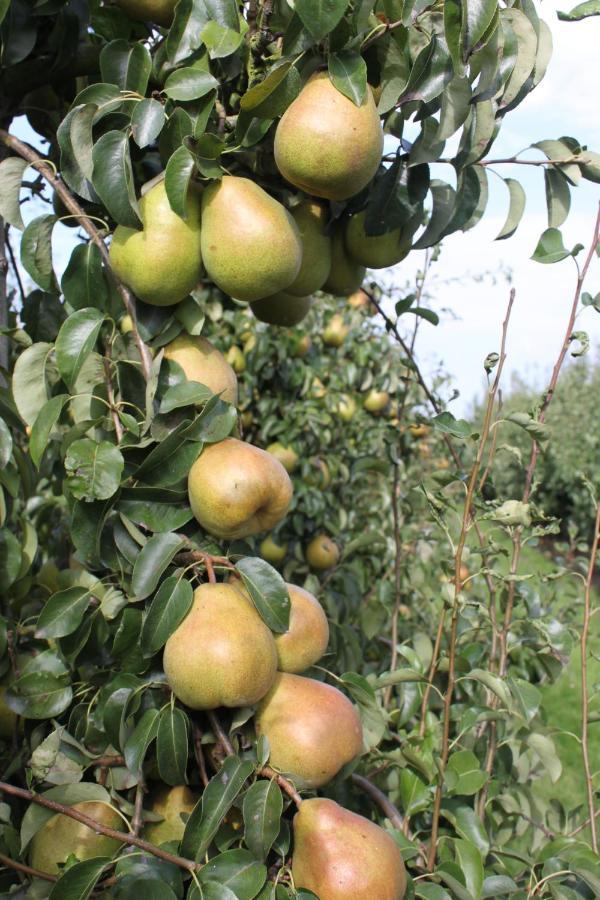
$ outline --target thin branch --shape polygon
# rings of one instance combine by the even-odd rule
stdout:
[[[589,705],[588,682],[588,640],[592,601],[592,584],[600,539],[600,505],[598,505],[595,522],[595,529],[585,585],[584,606],[584,616],[580,642],[581,662],[581,714],[582,718],[581,733],[581,742],[589,815],[592,850],[598,854],[598,842],[596,826],[593,776],[589,753]]]
[[[192,723],[194,747],[195,755],[198,766],[200,779],[204,787],[208,786],[209,779],[206,767],[206,763],[202,743],[202,733],[196,722]]]
[[[576,828],[566,836],[570,838],[575,836],[581,832],[591,824],[591,818],[588,818]],[[594,812],[594,820],[600,816],[600,808]]]
[[[21,276],[14,252],[9,237],[9,227],[7,224],[5,231],[5,242],[14,276],[18,287],[22,303],[24,303],[26,298],[26,294]]]
[[[390,800],[387,795],[380,790],[377,786],[366,777],[357,773],[352,773],[351,780],[365,793],[373,800],[396,829],[402,831],[404,826],[404,818],[396,807]]]
[[[115,402],[114,392],[112,383],[111,366],[111,360],[106,354],[103,358],[103,364],[105,376],[105,381],[107,392],[107,400],[109,405],[111,416],[115,430],[116,439],[119,444],[124,434],[124,430],[119,417]]]
[[[54,883],[58,881],[58,876],[52,875],[19,862],[0,852],[0,862],[3,866],[11,868],[32,878],[37,878]]]
[[[143,805],[145,790],[143,782],[139,781],[136,787],[134,814],[131,823],[132,833],[138,837],[141,832],[143,821]]]
[[[400,532],[399,515],[399,491],[400,487],[399,466],[395,463],[393,477],[392,508],[395,546],[394,569],[394,582],[395,600],[391,623],[391,650],[390,671],[395,671],[398,657],[398,622],[400,607],[402,603],[401,580],[402,541]],[[383,701],[384,708],[388,708],[393,692],[393,687],[391,684],[385,691]]]

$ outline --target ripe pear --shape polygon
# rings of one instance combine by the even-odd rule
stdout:
[[[220,706],[233,707],[253,705],[263,697],[273,684],[277,663],[277,653],[272,633],[262,620],[248,596],[231,584],[205,583],[196,589],[190,612],[168,639],[164,649],[163,666],[167,680],[175,696],[183,703],[193,709],[212,709]]]
[[[149,810],[162,816],[164,820],[157,822],[148,822],[144,827],[143,835],[146,840],[156,845],[172,841],[181,841],[185,828],[185,822],[181,814],[190,814],[198,801],[200,795],[193,791],[188,786],[183,785],[170,788],[162,784],[152,795]]]
[[[226,357],[226,361],[233,369],[235,373],[240,374],[246,370],[246,360],[243,351],[238,346],[234,345],[229,348]]]
[[[214,181],[204,190],[202,200],[202,254],[207,273],[220,289],[239,300],[255,301],[286,290],[298,275],[302,259],[302,243],[297,226],[287,210],[252,180],[235,176],[225,176],[219,181]]]
[[[323,341],[327,346],[340,347],[348,335],[349,329],[345,323],[341,314],[335,313],[329,321],[323,332]]]
[[[133,20],[152,22],[163,27],[169,27],[172,21],[174,10],[177,0],[115,0],[116,4]]]
[[[340,398],[337,408],[337,413],[340,419],[345,422],[350,422],[353,418],[356,412],[356,402],[352,396],[344,394]]]
[[[366,272],[365,266],[358,263],[346,251],[342,232],[338,229],[333,232],[332,239],[332,266],[328,277],[322,289],[336,296],[349,296],[359,289],[364,279]]]
[[[294,281],[287,289],[287,293],[301,297],[305,297],[320,289],[326,281],[331,268],[331,237],[326,233],[327,211],[324,205],[314,200],[308,200],[299,204],[291,210],[291,214],[298,227],[302,241],[302,261],[299,273]]]
[[[30,848],[30,864],[34,868],[53,875],[59,871],[59,865],[65,862],[70,855],[74,855],[81,861],[101,856],[112,857],[121,845],[119,841],[96,832],[86,825],[63,814],[56,814],[49,819],[33,837]],[[118,812],[105,802],[95,801],[86,801],[73,804],[72,808],[90,817],[100,824],[114,829],[123,830],[123,822]]]
[[[312,569],[323,571],[331,568],[338,563],[340,556],[340,551],[337,545],[326,534],[322,533],[312,539],[306,548],[305,555],[306,561]]]
[[[414,229],[397,228],[381,235],[367,235],[365,229],[366,210],[363,210],[350,218],[346,225],[344,237],[346,251],[353,260],[371,269],[379,269],[394,266],[407,256],[411,248],[412,236]]]
[[[287,584],[290,600],[290,616],[288,632],[275,635],[275,641],[278,657],[278,669],[283,672],[297,674],[303,672],[319,660],[326,651],[329,638],[329,627],[326,615],[321,605],[314,595],[300,586]]]
[[[187,379],[205,385],[215,394],[219,394],[223,400],[236,405],[238,397],[238,388],[236,374],[221,352],[204,337],[182,333],[164,348],[164,356],[180,365],[184,372]]]
[[[299,457],[291,446],[285,446],[279,442],[274,442],[267,447],[267,451],[277,458],[281,463],[290,475],[296,468],[299,461]]]
[[[363,403],[364,410],[376,414],[381,412],[389,405],[390,398],[388,391],[381,391],[371,390],[367,395]]]
[[[285,559],[287,552],[287,544],[278,544],[273,537],[269,535],[261,542],[259,548],[262,558],[273,565],[278,565]]]
[[[359,716],[349,699],[337,689],[321,682],[295,674],[279,673],[271,689],[261,701],[257,709],[255,723],[257,735],[265,735],[269,741],[271,765],[276,769],[290,775],[297,786],[304,789],[321,787],[330,781],[340,770],[363,751],[362,727]]]
[[[312,296],[300,297],[282,291],[273,295],[251,303],[250,308],[258,320],[269,324],[290,327],[294,326],[304,319],[310,310],[312,303]]]
[[[338,201],[344,200],[358,193],[371,181],[379,166],[383,149],[383,131],[370,87],[360,107],[356,105],[335,88],[326,72],[318,72],[310,78],[305,86],[283,115],[276,130],[274,148],[276,166],[285,179],[308,194]]]
[[[200,198],[193,188],[189,191],[186,203],[186,218],[182,219],[170,207],[163,180],[149,189],[142,197],[139,205],[143,229],[139,230],[120,225],[115,229],[110,248],[111,264],[116,274],[142,301],[155,306],[170,306],[177,303],[190,293],[198,283],[202,273],[202,265],[200,231]]]
[[[303,801],[293,821],[294,847],[292,862],[292,874],[296,888],[310,890],[323,900],[402,900],[406,890],[406,874],[403,859],[397,843],[384,829],[362,816],[343,808],[333,800],[322,798],[311,798]]]
[[[197,520],[210,534],[225,539],[242,538],[273,529],[284,516],[291,501],[293,490],[289,476],[281,463],[269,453],[250,444],[234,438],[228,438],[218,443],[206,446],[190,470],[188,481],[188,489],[190,505]]]

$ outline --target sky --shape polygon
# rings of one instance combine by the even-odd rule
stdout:
[[[422,322],[417,343],[418,362],[429,379],[440,369],[448,374],[459,395],[448,407],[457,418],[468,414],[475,400],[482,397],[485,386],[483,362],[488,353],[499,350],[501,329],[511,285],[516,289],[516,300],[511,318],[504,383],[508,387],[512,373],[517,373],[537,389],[543,390],[562,343],[578,274],[572,259],[548,266],[530,260],[541,232],[547,227],[542,167],[507,165],[497,167],[503,176],[519,178],[527,193],[527,206],[517,233],[508,240],[494,242],[505,220],[509,197],[502,182],[490,174],[490,201],[481,223],[467,233],[458,232],[444,240],[440,258],[432,270],[429,305],[442,317],[438,327]],[[537,6],[553,34],[554,52],[544,80],[520,107],[508,114],[492,152],[493,158],[511,157],[535,141],[569,134],[593,150],[600,150],[600,114],[595,66],[600,39],[600,16],[568,24],[557,19],[556,9],[571,9],[577,0],[546,1]],[[585,181],[572,191],[571,212],[561,229],[566,247],[581,243],[589,248],[600,194],[600,185]],[[424,251],[413,251],[405,261],[384,275],[384,282],[400,287],[412,281],[423,263]],[[65,268],[76,236],[75,230],[58,225],[53,240],[55,268],[59,276]],[[592,355],[600,345],[600,314],[588,307],[579,316],[576,328],[589,332]],[[594,258],[585,288],[594,296],[600,289],[600,259]],[[39,147],[39,139],[22,118],[12,126],[16,134]],[[432,175],[448,179],[448,166],[435,166]],[[25,221],[40,213],[28,203],[23,211]],[[540,151],[529,151],[523,158],[541,159]]]

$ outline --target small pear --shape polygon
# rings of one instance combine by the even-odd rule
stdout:
[[[340,347],[348,335],[349,329],[345,323],[341,314],[337,313],[332,316],[323,332],[323,341],[326,345],[334,347]]]
[[[299,788],[317,788],[326,784],[348,763],[363,751],[362,726],[357,712],[347,697],[336,688],[315,680],[294,674],[278,673],[271,689],[261,701],[257,709],[255,723],[257,735],[267,737],[270,749],[270,764],[277,770],[288,774]]]
[[[233,369],[235,373],[240,374],[246,370],[246,362],[244,354],[240,347],[234,345],[229,348],[226,357],[226,361]]]
[[[275,641],[278,657],[278,669],[284,672],[298,674],[303,672],[318,661],[326,651],[329,639],[329,627],[326,615],[321,605],[314,595],[300,586],[287,584],[290,600],[290,616],[288,632],[275,635]]]
[[[236,405],[238,397],[238,390],[236,374],[221,352],[204,337],[182,333],[164,348],[164,356],[180,365],[187,379],[205,385],[214,393],[220,395],[223,400]]]
[[[364,399],[363,406],[365,410],[374,414],[381,413],[388,406],[390,399],[389,393],[386,391],[381,391],[371,390]]]
[[[337,408],[337,414],[341,420],[348,423],[353,419],[357,409],[355,400],[352,396],[345,394],[340,396],[340,399]]]
[[[322,459],[316,457],[310,460],[310,468],[305,479],[306,483],[317,488],[322,489],[329,487],[331,480],[331,476],[328,464]]]
[[[312,346],[312,340],[308,334],[305,334],[293,341],[293,351],[292,356],[295,358],[303,358],[310,350]]]
[[[378,169],[383,149],[383,131],[370,87],[360,107],[356,105],[335,88],[326,72],[319,72],[311,77],[296,99],[289,106],[282,117],[276,130],[274,148],[276,166],[285,179],[308,194],[341,202],[361,191],[371,180]]]
[[[359,289],[364,279],[366,272],[365,266],[358,263],[346,251],[342,231],[335,229],[332,236],[332,266],[328,277],[322,289],[336,296],[349,296]]]
[[[200,795],[185,785],[176,786],[171,788],[163,785],[151,794],[150,811],[162,816],[164,820],[157,822],[149,822],[144,826],[143,835],[146,840],[155,845],[159,845],[171,841],[181,841],[185,828],[185,822],[182,816],[191,813],[199,799]]]
[[[259,548],[262,558],[273,565],[279,565],[285,558],[287,554],[287,544],[280,544],[269,534],[260,544]]]
[[[143,229],[139,230],[120,225],[115,229],[110,248],[111,264],[116,274],[134,293],[140,300],[154,306],[170,306],[176,304],[192,291],[200,279],[202,272],[200,229],[200,199],[194,188],[189,191],[186,203],[187,219],[180,218],[170,207],[163,180],[143,194],[139,206]]]
[[[266,447],[267,451],[277,458],[281,463],[290,475],[296,468],[300,458],[291,446],[285,446],[279,442],[275,442]]]
[[[196,589],[191,609],[186,617],[168,639],[164,649],[163,666],[168,683],[177,698],[192,709],[212,709],[220,706],[233,707],[253,705],[261,699],[273,684],[277,663],[277,655],[273,636],[246,595],[232,584],[205,583]]]
[[[296,888],[310,890],[322,900],[402,900],[406,891],[406,874],[403,859],[397,843],[384,829],[362,816],[343,808],[333,800],[321,798],[304,799],[293,821],[294,847],[292,862],[292,874]]]
[[[50,818],[34,836],[30,846],[30,863],[33,868],[51,874],[58,873],[60,865],[64,863],[71,854],[81,861],[101,856],[112,857],[121,845],[119,841],[96,832],[86,825],[63,814],[56,814]],[[105,802],[95,801],[86,801],[73,804],[72,808],[91,818],[100,824],[118,830],[123,830],[123,821],[117,811]]]
[[[366,234],[365,227],[366,211],[363,210],[350,218],[346,225],[344,237],[346,251],[353,260],[371,269],[379,269],[394,266],[406,257],[410,250],[414,229],[406,228],[397,228],[384,234],[375,236]]]
[[[303,320],[310,310],[312,303],[312,296],[300,297],[282,291],[273,295],[251,303],[250,308],[258,320],[269,324],[290,327],[294,326]]]
[[[188,481],[188,489],[190,505],[197,520],[208,533],[224,539],[242,538],[273,529],[284,516],[291,502],[293,490],[289,476],[282,464],[269,453],[250,444],[234,438],[228,438],[216,444],[207,445],[190,470]]]
[[[305,557],[307,562],[311,568],[319,571],[323,571],[331,568],[338,563],[340,556],[340,551],[338,547],[327,534],[321,533],[312,539],[308,545],[305,552]]]
[[[202,253],[207,273],[220,289],[239,300],[255,301],[286,290],[298,275],[302,259],[302,244],[298,228],[287,210],[252,180],[235,176],[225,176],[219,181],[214,181],[204,190],[202,200]]]
[[[147,22],[151,22],[164,27],[169,27],[172,21],[175,7],[177,0],[115,0],[117,6],[124,10],[130,19]]]
[[[331,267],[331,237],[326,233],[327,217],[327,211],[324,205],[314,200],[308,200],[299,204],[291,210],[291,214],[298,227],[302,241],[302,261],[299,273],[294,281],[287,289],[287,293],[301,297],[305,297],[321,289],[329,274]]]
[[[326,395],[327,391],[323,383],[316,375],[312,382],[311,387],[311,396],[316,399],[323,399]]]

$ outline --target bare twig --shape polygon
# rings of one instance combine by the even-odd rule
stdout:
[[[209,781],[202,743],[202,732],[196,722],[193,722],[192,726],[193,730],[193,735],[195,755],[198,766],[200,779],[204,787],[206,787]]]
[[[600,537],[600,505],[598,505],[595,522],[595,528],[585,584],[584,607],[584,616],[580,641],[581,663],[581,744],[588,806],[592,848],[594,852],[598,854],[598,842],[596,826],[593,775],[591,767],[589,752],[589,705],[588,682],[588,640],[592,601],[592,583],[595,569]]]
[[[139,781],[136,787],[134,810],[134,814],[131,823],[132,833],[138,837],[142,829],[143,819],[143,805],[145,790],[143,782]]]
[[[352,773],[351,780],[365,793],[374,801],[395,828],[402,831],[404,824],[404,820],[400,812],[387,796],[372,782],[366,777],[357,773]]]
[[[58,880],[58,876],[52,875],[19,862],[0,852],[0,862],[3,866],[11,868],[32,878],[37,878],[54,883]]]
[[[391,621],[391,650],[390,671],[395,671],[397,665],[398,651],[398,619],[402,599],[401,586],[401,564],[402,542],[400,533],[399,514],[399,489],[400,485],[399,474],[399,467],[396,463],[394,467],[393,479],[392,508],[395,546],[394,571],[395,601]],[[388,708],[393,692],[393,686],[389,685],[385,691],[383,701],[384,707]]]
[[[21,276],[14,252],[10,240],[10,228],[7,224],[5,231],[5,242],[13,273],[18,287],[21,300],[24,304],[26,298],[26,294]]]

